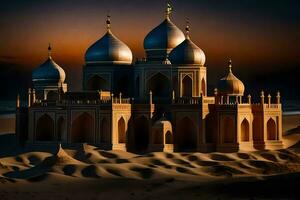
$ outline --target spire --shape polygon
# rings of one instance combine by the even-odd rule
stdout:
[[[49,42],[48,51],[48,58],[51,58],[51,52],[52,54],[51,50],[52,52],[51,44]]]
[[[110,17],[111,17],[108,13],[106,21],[107,28],[107,31],[110,32],[111,30],[111,21]]]
[[[228,63],[229,71],[231,74],[232,72],[232,60],[230,58]]]
[[[190,29],[190,25],[189,18],[186,18],[186,29],[185,27],[186,35],[186,39],[187,39],[191,38],[189,36]]]
[[[169,19],[170,17],[171,12],[172,14],[173,9],[170,3],[167,3],[166,14],[166,19]]]

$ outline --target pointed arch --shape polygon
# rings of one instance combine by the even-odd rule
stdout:
[[[184,117],[178,122],[176,130],[176,140],[177,150],[180,151],[191,151],[196,149],[197,147],[197,128],[192,120],[188,117]]]
[[[125,143],[126,141],[126,128],[125,121],[123,117],[121,117],[118,122],[118,142],[121,143]]]
[[[81,143],[88,142],[93,143],[94,141],[94,125],[95,127],[94,119],[91,115],[85,112],[78,117],[72,122],[71,135],[71,141],[75,143]]]
[[[270,118],[267,123],[267,140],[277,140],[277,131],[276,122],[271,118]]]
[[[242,142],[246,142],[249,141],[249,123],[247,119],[244,119],[241,124],[241,140]]]
[[[39,141],[52,141],[54,137],[54,121],[48,114],[44,114],[38,119],[36,129],[36,140]]]
[[[201,92],[203,96],[204,96],[208,95],[206,93],[206,82],[204,78],[202,78],[201,85]]]
[[[235,136],[234,119],[231,117],[226,117],[223,122],[223,128],[222,126],[223,133],[223,137],[224,143],[234,143]]]
[[[90,90],[102,90],[106,91],[104,90],[109,90],[108,83],[106,80],[101,77],[97,75],[95,75],[90,78],[89,79],[87,83],[87,89]]]
[[[166,76],[161,73],[158,73],[156,74],[150,78],[147,84],[148,86],[148,91],[150,91],[151,90],[153,95],[153,99],[167,98],[171,96],[171,92],[170,81]]]
[[[110,141],[110,132],[109,125],[108,121],[106,117],[105,117],[101,120],[100,125],[100,143],[109,143]]]
[[[57,122],[57,141],[62,141],[63,136],[66,135],[66,123],[63,117],[62,116],[60,117],[59,118]]]
[[[187,75],[183,78],[182,83],[182,96],[185,97],[192,97],[193,89],[192,78],[189,76]]]

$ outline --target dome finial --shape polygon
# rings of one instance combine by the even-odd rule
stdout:
[[[107,27],[107,31],[110,32],[111,26],[111,22],[110,17],[112,17],[108,14],[107,13],[107,18],[106,23]]]
[[[168,1],[166,11],[166,18],[169,19],[170,17],[170,15],[173,10],[173,9],[170,3]]]
[[[48,48],[48,58],[51,58],[51,54],[52,48],[51,47],[51,43],[49,43]]]
[[[229,72],[232,73],[232,60],[230,58],[228,64],[229,68]]]
[[[186,38],[189,39],[190,25],[189,18],[186,18],[186,29],[185,27],[186,34]]]

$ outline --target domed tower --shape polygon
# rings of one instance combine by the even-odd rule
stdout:
[[[170,17],[172,10],[171,4],[167,4],[165,17],[164,20],[147,34],[144,40],[144,47],[146,54],[146,59],[136,62],[135,67],[134,79],[135,83],[135,99],[148,100],[150,91],[151,91],[153,96],[153,100],[156,104],[166,102],[170,102],[172,94],[172,66],[168,58],[170,51],[175,47],[183,41],[184,41],[184,35],[180,29],[171,21]]]
[[[180,97],[197,97],[201,95],[206,96],[206,67],[204,66],[206,58],[204,53],[190,38],[190,27],[188,19],[186,22],[186,35],[185,40],[173,49],[170,54],[169,58],[173,67],[174,72],[173,79],[173,89],[175,93],[175,96]]]
[[[86,52],[85,57],[85,65],[83,69],[83,86],[85,90],[98,90],[109,91],[115,93],[121,92],[127,94],[129,93],[127,85],[130,81],[130,74],[128,70],[131,70],[132,61],[133,57],[132,53],[129,47],[123,42],[114,35],[111,30],[111,20],[108,14],[106,22],[107,29],[106,34],[89,47]]]
[[[58,93],[61,92],[66,92],[67,90],[67,85],[65,82],[66,75],[64,70],[54,61],[51,55],[52,48],[51,47],[49,43],[48,52],[48,57],[46,61],[32,72],[32,78],[33,86],[36,91],[36,95],[38,99],[42,99],[55,100],[58,98]]]
[[[146,54],[147,60],[152,61],[164,61],[168,58],[168,54],[170,53],[172,49],[182,42],[184,39],[184,35],[180,29],[170,20],[170,16],[172,9],[172,7],[168,3],[166,13],[166,17],[162,23],[161,23],[151,31],[148,33],[144,40],[144,47]]]
[[[243,82],[241,81],[233,74],[232,69],[232,61],[230,60],[228,65],[229,65],[228,69],[228,73],[226,76],[219,80],[218,85],[218,96],[220,97],[220,101],[223,103],[227,103],[227,104],[231,103],[235,103],[240,101],[240,99],[244,94],[245,87],[244,86]]]

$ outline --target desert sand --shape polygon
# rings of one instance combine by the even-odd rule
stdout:
[[[0,199],[65,199],[148,199],[251,199],[255,198],[266,199],[296,199],[300,194],[299,186],[300,182],[300,158],[298,152],[300,137],[300,115],[284,116],[284,143],[286,149],[273,151],[262,151],[227,153],[167,153],[159,152],[140,155],[119,151],[104,151],[88,144],[84,144],[78,148],[69,148],[60,146],[54,147],[35,147],[19,148],[13,145],[14,135],[13,119],[8,117],[0,119]]]

